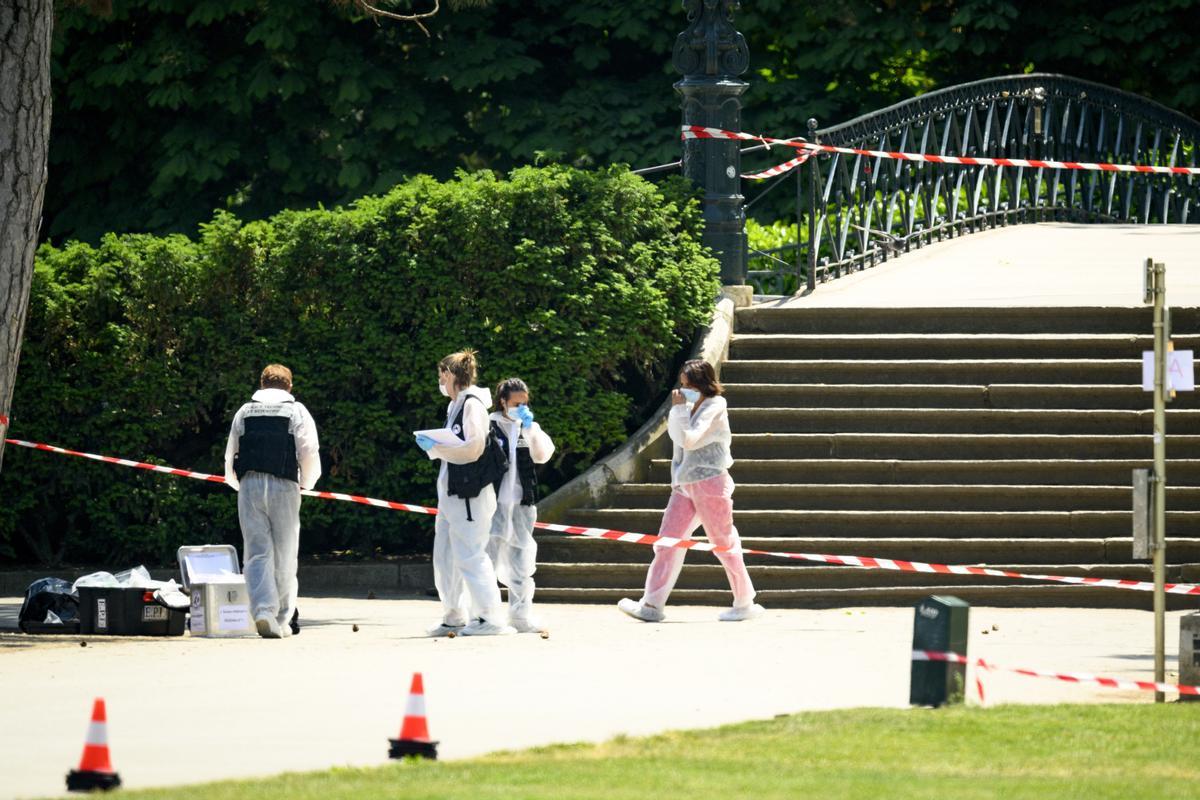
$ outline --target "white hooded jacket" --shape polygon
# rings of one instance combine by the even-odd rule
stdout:
[[[693,483],[720,475],[731,467],[733,463],[730,449],[732,440],[726,400],[718,395],[704,399],[693,414],[693,404],[687,403],[673,405],[668,418],[668,434],[673,443],[672,472],[672,486]]]
[[[535,420],[528,429],[522,429],[519,422],[511,419],[502,411],[496,411],[490,415],[489,420],[496,423],[508,438],[509,446],[508,459],[509,467],[498,492],[498,502],[503,505],[516,505],[521,503],[523,493],[518,473],[517,448],[519,437],[523,437],[528,445],[530,456],[534,464],[543,464],[549,461],[555,451],[555,444]]]

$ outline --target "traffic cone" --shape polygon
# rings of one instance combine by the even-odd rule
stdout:
[[[97,698],[94,703],[91,721],[87,733],[79,768],[69,772],[66,781],[68,791],[87,791],[100,790],[105,791],[117,788],[121,785],[120,777],[112,768],[107,740],[105,700]]]
[[[415,756],[433,760],[437,759],[437,742],[430,740],[426,717],[422,673],[416,672],[413,677],[399,738],[390,740],[389,758],[398,759],[408,756]]]

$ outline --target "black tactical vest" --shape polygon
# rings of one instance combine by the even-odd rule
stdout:
[[[516,452],[518,475],[522,490],[521,505],[528,506],[536,504],[538,484],[535,465],[531,456],[528,443],[522,433],[518,432],[518,438]],[[503,426],[497,425],[495,430],[497,439],[506,454],[510,452],[510,442]]]
[[[469,500],[478,496],[485,486],[490,485],[497,487],[507,471],[508,465],[507,449],[501,448],[496,436],[496,427],[489,422],[489,427],[483,453],[476,461],[466,464],[458,464],[448,463],[448,494],[467,500],[468,519],[471,519]],[[466,439],[463,423],[463,418],[467,400],[474,399],[482,403],[480,399],[473,395],[467,395],[454,420],[452,429],[462,440]]]
[[[258,416],[249,413],[243,417],[244,431],[239,440],[238,451],[234,458],[234,471],[240,481],[247,472],[255,471],[272,475],[295,482],[299,481],[299,468],[294,435],[290,432],[291,416],[266,415]],[[259,405],[276,405],[272,404],[254,404]]]

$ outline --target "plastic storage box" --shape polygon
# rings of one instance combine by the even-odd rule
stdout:
[[[236,549],[230,545],[205,545],[180,548],[177,553],[185,592],[190,593],[190,633],[195,636],[218,637],[244,636],[257,633],[252,618],[244,576],[240,574]]]
[[[86,635],[159,636],[179,636],[184,633],[186,616],[185,612],[168,608],[154,600],[154,589],[91,587],[81,586],[78,590],[80,605],[80,633]]]

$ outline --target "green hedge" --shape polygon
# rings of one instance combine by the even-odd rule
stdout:
[[[626,436],[657,397],[698,325],[706,323],[717,288],[716,265],[699,244],[700,212],[681,182],[654,186],[618,167],[590,172],[561,167],[518,169],[504,180],[484,171],[443,183],[423,176],[345,209],[284,212],[265,222],[244,223],[221,212],[193,240],[182,236],[107,235],[97,247],[79,243],[40,249],[14,406],[13,435],[99,453],[158,460],[177,466],[219,474],[230,418],[252,392],[261,366],[277,360],[293,368],[296,394],[318,421],[326,488],[425,504],[433,502],[435,467],[413,444],[411,430],[441,425],[445,406],[436,386],[436,360],[464,346],[479,349],[484,384],[517,374],[530,383],[538,416],[559,446],[547,475],[553,483],[567,479]],[[111,564],[166,561],[182,543],[239,542],[235,496],[225,487],[9,447],[0,477],[0,555],[7,560]],[[304,503],[302,547],[307,553],[405,553],[428,548],[432,529],[429,518],[313,499]]]

